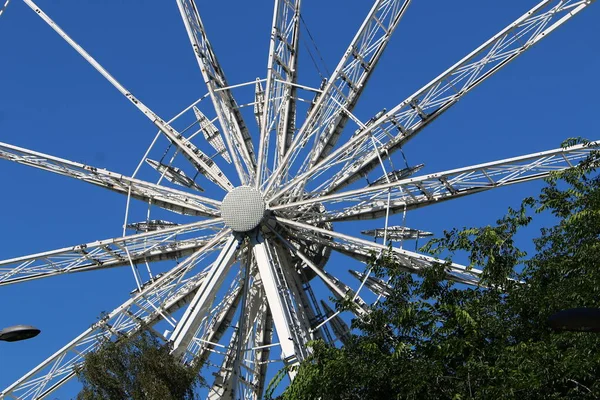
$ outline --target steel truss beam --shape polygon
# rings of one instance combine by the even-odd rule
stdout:
[[[207,272],[207,275],[202,285],[197,292],[186,311],[178,323],[170,338],[173,343],[173,355],[182,356],[195,336],[197,331],[208,312],[215,299],[217,292],[225,279],[229,270],[234,262],[235,257],[240,241],[235,235],[230,235],[217,259]]]
[[[238,377],[236,373],[237,366],[235,364],[238,355],[236,351],[243,339],[240,339],[240,332],[239,321],[235,326],[234,331],[227,347],[226,352],[219,370],[216,374],[212,385],[209,392],[208,400],[234,400],[235,389],[237,389]]]
[[[320,278],[336,298],[341,299],[347,297],[351,290],[349,286],[345,284],[338,279],[333,277],[328,273],[314,264],[308,257],[295,246],[274,230],[272,231],[278,238],[289,250],[292,254],[300,259],[304,264],[308,268]],[[357,316],[365,315],[367,312],[368,306],[358,295],[356,298],[358,307],[354,310]]]
[[[393,289],[384,281],[378,278],[373,276],[369,276],[359,271],[353,270],[349,270],[349,273],[355,278],[361,282],[365,281],[364,282],[366,287],[370,290],[377,295],[385,297],[389,296]]]
[[[344,55],[319,98],[313,110],[314,116],[319,116],[320,121],[308,120],[305,124],[319,125],[316,131],[310,132],[308,137],[316,135],[315,145],[312,152],[309,166],[313,165],[320,160],[334,148],[348,119],[348,115],[352,112],[356,104],[386,47],[393,33],[410,4],[412,0],[377,0]]]
[[[208,39],[197,7],[194,0],[176,0],[198,63],[221,126],[231,155],[242,183],[246,184],[253,180],[256,163],[252,140],[235,100],[228,86],[224,73],[218,62],[212,47]],[[238,152],[246,167],[245,172],[239,161]]]
[[[298,302],[294,299],[291,285],[286,276],[285,270],[290,271],[291,267],[285,264],[283,260],[279,255],[276,247],[268,238],[258,235],[252,239],[252,249],[257,266],[279,340],[284,364],[289,367],[294,366],[307,357],[307,342],[311,339],[308,327],[304,324],[299,315],[302,311],[297,310]],[[292,379],[296,372],[289,369],[288,374]]]
[[[191,254],[206,244],[212,235],[221,230],[223,226],[221,220],[210,220],[184,225],[158,231],[145,233],[93,242],[41,253],[0,261],[0,286],[65,274],[117,267],[140,263],[182,258]]]
[[[252,273],[252,283],[248,278],[243,286],[248,288],[239,314],[245,316],[244,321],[238,321],[228,347],[220,370],[216,373],[214,382],[209,394],[209,399],[220,399],[249,398],[259,400],[262,396],[262,388],[259,393],[259,387],[252,384],[258,377],[256,375],[261,373],[261,360],[257,360],[256,353],[253,348],[264,346],[256,343],[257,321],[263,320],[263,315],[266,311],[266,301],[260,279],[256,273],[257,267],[253,264]]]
[[[232,321],[242,296],[243,286],[238,286],[224,297],[214,313],[208,322],[206,328],[202,334],[195,337],[186,350],[185,357],[185,362],[196,362],[200,364],[204,364],[210,355],[210,353],[215,348],[215,344],[219,342]],[[191,355],[197,358],[189,357]]]
[[[268,306],[267,301],[263,300],[260,306],[259,314],[257,318],[256,329],[254,344],[253,355],[255,371],[252,383],[256,396],[250,399],[254,400],[258,400],[262,399],[267,375],[267,368],[272,344],[273,332],[273,318]]]
[[[334,250],[356,258],[364,262],[369,260],[373,255],[388,251],[389,247],[385,245],[368,241],[300,222],[278,217],[272,217],[279,223],[296,231],[298,236],[327,246]],[[403,267],[409,272],[415,272],[423,268],[436,264],[447,264],[448,274],[448,278],[455,281],[477,286],[482,271],[474,268],[466,267],[462,265],[454,263],[447,263],[446,261],[422,254],[405,250],[399,248],[391,247],[392,255],[397,263]]]
[[[315,197],[311,199],[271,207],[273,211],[299,208],[316,203],[331,207],[340,204],[340,208],[324,212],[320,211],[311,216],[307,210],[302,217],[312,222],[357,220],[362,219],[373,219],[383,217],[388,213],[396,213],[476,193],[495,188],[547,177],[550,173],[570,168],[582,161],[597,147],[600,142],[593,142],[587,145],[580,145],[552,150],[431,174],[339,193]]]
[[[238,323],[236,327],[220,369],[215,375],[215,379],[209,394],[209,399],[218,399],[239,398],[255,400],[262,400],[270,351],[272,346],[273,323],[260,277],[257,272],[256,261],[252,260],[254,264],[252,270],[252,283],[250,283],[245,307],[240,311],[246,318],[246,328],[243,332],[241,342],[237,333],[241,331]],[[232,388],[238,389],[239,396],[234,395]]]
[[[383,238],[387,241],[396,242],[401,242],[407,240],[417,239],[426,237],[433,236],[433,233],[403,226],[390,226],[386,229],[384,228],[380,228],[369,230],[361,231],[361,235],[362,234],[366,236],[371,236],[376,239],[379,238]]]
[[[277,140],[275,157],[281,160],[290,146],[295,127],[296,109],[295,101],[296,93],[297,69],[300,25],[300,8],[301,0],[275,0],[274,5],[267,73],[266,87],[262,97],[263,105],[256,105],[260,110],[260,139],[256,186],[262,185],[262,175],[266,176],[267,161],[269,156],[268,148],[271,131],[275,131]]]
[[[144,104],[122,85],[88,53],[62,30],[58,25],[31,0],[23,0],[34,12],[54,30],[77,52],[119,91],[124,96],[149,119],[156,125],[159,129],[182,153],[196,168],[200,173],[204,175],[210,180],[225,190],[231,190],[233,186],[213,161],[188,141],[184,137]]]
[[[205,279],[206,272],[196,273],[186,279],[186,275],[213,251],[221,248],[224,238],[231,232],[225,231],[217,235],[204,246],[183,262],[143,289],[133,297],[95,323],[88,329],[16,382],[0,393],[0,399],[15,399],[26,400],[43,399],[63,384],[75,376],[74,368],[82,362],[86,354],[94,351],[108,340],[117,340],[121,337],[129,336],[138,332],[142,324],[153,325],[161,319],[173,323],[169,314],[186,304]]]
[[[307,171],[298,175],[276,193],[272,200],[280,197],[300,182],[314,179],[326,171],[339,170],[332,176],[327,176],[325,182],[320,185],[321,192],[331,193],[363,177],[380,163],[379,158],[386,158],[457,102],[467,93],[536,44],[557,28],[594,2],[594,0],[544,0],[422,88],[368,125],[329,155]]]
[[[74,162],[23,148],[0,142],[0,158],[10,161],[77,179],[81,181],[105,188],[160,207],[172,211],[183,214],[207,217],[216,217],[220,216],[219,206],[220,202],[197,195],[132,178],[106,170]]]
[[[318,96],[314,105],[295,138],[287,153],[271,178],[267,190],[283,176],[292,164],[300,151],[312,138],[316,136],[315,144],[304,166],[308,167],[317,161],[334,146],[348,118],[348,114],[355,106],[369,78],[381,56],[392,34],[411,1],[409,0],[376,0],[374,4],[322,91]]]
[[[204,191],[204,189],[197,184],[194,180],[186,175],[183,170],[172,166],[161,163],[158,161],[147,158],[145,160],[148,165],[159,173],[163,177],[170,182],[176,185],[182,186],[199,191]]]
[[[326,315],[330,320],[330,324],[335,335],[338,340],[344,345],[347,343],[351,335],[351,332],[349,327],[342,318],[335,314],[333,310],[327,303],[322,300],[321,299],[321,303]]]
[[[224,158],[227,163],[231,163],[232,161],[229,153],[226,147],[220,132],[212,122],[195,106],[192,107],[195,116],[197,120],[203,135],[206,140],[213,148],[220,155]]]

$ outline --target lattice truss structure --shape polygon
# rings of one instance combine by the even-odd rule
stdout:
[[[174,353],[184,362],[203,362],[214,374],[208,399],[259,399],[263,395],[268,366],[276,359],[291,367],[308,357],[307,341],[317,338],[332,342],[346,341],[350,329],[325,295],[318,299],[311,287],[316,282],[328,289],[333,297],[354,299],[357,317],[370,313],[368,298],[385,296],[390,292],[386,282],[365,271],[350,271],[355,281],[345,282],[326,266],[332,251],[363,262],[389,248],[401,267],[414,272],[440,260],[401,248],[396,242],[432,235],[417,229],[388,225],[389,215],[545,176],[578,164],[593,148],[580,145],[419,176],[421,165],[391,170],[389,161],[394,153],[481,83],[594,2],[590,0],[544,0],[403,101],[363,122],[352,113],[388,42],[412,1],[408,0],[376,0],[331,76],[313,87],[297,80],[302,0],[275,0],[266,77],[230,86],[212,48],[194,0],[175,0],[208,92],[169,121],[162,119],[113,77],[31,0],[22,0],[28,6],[160,130],[140,165],[156,170],[157,184],[117,173],[0,142],[0,158],[69,177],[117,192],[164,217],[128,222],[129,234],[116,238],[0,261],[0,286],[64,274],[119,267],[131,268],[137,284],[127,300],[1,393],[0,399],[35,399],[47,397],[74,376],[74,367],[105,342],[136,333],[142,323],[153,327],[173,343]],[[343,233],[345,221],[380,219],[380,228],[366,232],[384,243]],[[447,277],[467,285],[476,285],[481,271],[451,263]],[[184,260],[158,274],[152,271],[153,263],[168,260]],[[154,145],[164,157],[158,160],[147,158]],[[169,213],[181,214],[187,223],[169,221]],[[243,117],[254,114],[252,131]],[[244,103],[238,103],[233,93],[245,93]],[[216,195],[200,195],[208,185]]]

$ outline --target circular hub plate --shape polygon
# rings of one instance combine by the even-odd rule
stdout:
[[[247,232],[257,227],[263,219],[265,211],[265,203],[260,192],[256,188],[247,186],[236,187],[226,195],[221,205],[221,215],[226,226],[230,227],[234,232]]]

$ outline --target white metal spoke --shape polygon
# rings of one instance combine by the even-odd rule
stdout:
[[[215,376],[214,382],[209,394],[209,399],[221,399],[250,398],[260,399],[262,393],[257,393],[257,388],[246,383],[255,381],[256,374],[260,372],[260,367],[252,349],[256,347],[255,340],[257,318],[261,318],[264,309],[264,293],[260,279],[256,279],[256,267],[254,262],[251,270],[252,280],[248,275],[243,286],[249,288],[245,293],[246,298],[242,300],[240,318],[236,325],[220,369]]]
[[[225,190],[231,190],[233,186],[213,161],[188,141],[177,131],[144,104],[122,85],[88,53],[62,30],[58,25],[31,0],[23,0],[32,10],[54,30],[76,51],[116,88],[125,97],[159,128],[159,129],[184,155],[198,170],[210,180],[221,187]]]
[[[215,376],[212,386],[209,391],[208,400],[216,400],[220,399],[227,400],[232,400],[234,397],[234,391],[237,385],[237,377],[234,372],[235,368],[234,364],[236,359],[236,350],[239,346],[240,338],[240,330],[239,325],[236,325],[228,346],[220,369]]]
[[[224,280],[230,267],[233,264],[239,241],[233,234],[228,239],[217,259],[208,272],[204,282],[194,297],[182,318],[178,323],[170,339],[173,343],[173,352],[177,355],[182,355],[189,345],[202,321],[213,302],[217,292]]]
[[[10,0],[4,0],[4,2],[0,8],[0,16],[4,13],[10,3]]]
[[[301,321],[289,286],[282,269],[290,267],[283,264],[277,253],[267,239],[261,236],[253,238],[253,253],[257,263],[260,276],[280,343],[283,361],[286,366],[296,365],[308,355],[306,345],[310,338],[309,334]],[[292,378],[296,373],[291,370],[288,375]]]
[[[98,241],[46,252],[0,261],[0,286],[65,274],[117,267],[146,262],[153,262],[172,259],[178,259],[191,254],[204,245],[218,232],[223,228],[222,222],[211,220],[184,225],[157,231]]]
[[[342,310],[336,311],[327,298],[352,304],[351,311],[358,319],[367,317],[377,302],[391,294],[389,276],[374,275],[373,257],[387,257],[404,273],[417,274],[430,267],[444,268],[447,280],[478,287],[484,271],[404,249],[404,242],[434,235],[439,226],[419,231],[420,221],[406,221],[407,211],[426,206],[509,185],[539,179],[578,165],[600,147],[600,141],[453,169],[436,167],[437,172],[417,175],[425,166],[402,146],[460,100],[463,96],[594,2],[590,0],[544,0],[400,103],[398,99],[385,109],[370,103],[363,111],[357,105],[382,56],[412,0],[374,0],[333,72],[325,80],[319,64],[325,65],[330,48],[322,53],[311,33],[308,53],[318,71],[304,71],[299,59],[301,23],[313,16],[300,13],[302,0],[273,0],[266,74],[257,78],[247,57],[252,49],[238,49],[242,42],[231,33],[237,28],[222,17],[214,26],[225,30],[240,73],[250,72],[252,76],[229,84],[209,38],[195,0],[176,0],[177,7],[207,90],[166,122],[131,93],[31,0],[24,0],[27,16],[33,11],[159,129],[131,177],[0,142],[0,159],[69,177],[127,196],[122,236],[0,261],[0,286],[30,281],[59,275],[130,266],[137,284],[126,301],[1,393],[0,398],[31,400],[59,396],[57,389],[69,382],[87,354],[139,331],[144,325],[173,346],[173,353],[183,365],[201,365],[210,387],[199,391],[207,399],[258,400],[263,397],[266,383],[279,369],[294,380],[298,365],[310,355],[309,340],[322,339],[333,345],[346,344],[353,336]],[[152,168],[153,183],[137,178],[145,162]],[[339,33],[345,20],[333,17],[329,34]],[[402,68],[415,61],[405,54],[395,55]],[[181,153],[192,164],[184,167],[175,163]],[[70,113],[63,121],[80,121],[82,116]],[[367,109],[382,110],[363,121]],[[240,176],[233,184],[223,171]],[[109,126],[120,126],[116,118],[108,119]],[[389,216],[403,212],[400,223]],[[175,85],[185,76],[173,76]],[[216,186],[197,177],[202,174]],[[410,68],[403,72],[410,81]]]
[[[255,362],[254,367],[254,375],[251,382],[255,394],[252,400],[259,400],[263,398],[264,386],[266,381],[268,362],[272,345],[273,329],[273,318],[265,299],[261,302],[256,321],[256,329],[254,341],[253,358]]]
[[[218,62],[212,47],[208,39],[196,5],[194,0],[176,0],[202,74],[208,89],[233,160],[243,183],[250,183],[254,178],[254,172],[256,167],[255,156],[251,137],[234,98],[230,91],[223,71]],[[246,171],[242,170],[238,160],[238,153],[245,164]]]
[[[348,113],[352,112],[366,84],[382,54],[392,34],[410,3],[410,0],[376,0],[355,36],[322,91],[318,96],[314,105],[299,131],[291,146],[290,150],[274,173],[269,186],[282,176],[296,157],[301,148],[311,140],[315,145],[306,162],[304,167],[311,166],[332,148],[337,141],[348,119]]]
[[[146,157],[145,161],[149,166],[157,171],[163,177],[167,180],[174,184],[192,189],[199,191],[204,191],[204,189],[197,184],[194,180],[186,175],[181,169],[168,165],[161,163],[158,161],[147,158]]]
[[[387,157],[420,131],[428,124],[447,110],[468,92],[544,38],[550,33],[591,4],[594,0],[544,0],[422,88],[368,125],[308,171],[298,175],[274,197],[280,196],[298,183],[317,177],[324,171],[331,172],[334,168],[339,172],[325,176],[327,181],[321,185],[323,191],[329,193],[360,179],[379,164],[379,157]],[[368,140],[372,135],[378,141]],[[376,142],[383,143],[376,149]]]
[[[222,137],[220,133],[214,124],[195,106],[193,106],[193,111],[200,126],[202,133],[204,137],[211,146],[229,163],[231,163],[231,157],[228,152]]]
[[[318,276],[326,285],[336,298],[341,299],[345,298],[349,292],[349,287],[339,281],[339,279],[333,277],[328,273],[314,264],[309,257],[302,252],[295,246],[289,242],[287,240],[274,230],[271,230],[285,246],[296,256],[301,259],[305,266]],[[360,299],[357,302],[359,307],[356,310],[356,314],[360,316],[366,314],[366,303]],[[329,244],[329,241],[325,242]]]
[[[231,397],[258,400],[262,399],[270,351],[275,344],[272,344],[273,323],[255,260],[253,260],[252,275],[252,281],[249,285],[249,290],[246,294],[247,298],[246,305],[242,310],[240,315],[244,317],[246,329],[243,331],[242,340],[236,343],[237,359],[238,363],[233,368],[221,369],[218,373],[218,377],[214,380],[221,389],[212,391],[208,398],[222,398],[218,395],[233,395],[233,393],[223,393],[222,388],[230,388],[237,387],[239,395]],[[237,377],[232,374],[234,370],[240,372]],[[235,332],[241,332],[238,325]],[[230,343],[229,349],[233,348]]]
[[[131,178],[117,173],[83,164],[77,163],[42,153],[0,142],[0,158],[73,178],[105,188],[160,207],[168,210],[183,214],[208,217],[217,217],[221,214],[218,209],[220,202],[197,195]]]
[[[377,295],[385,297],[389,296],[393,289],[384,281],[380,279],[373,276],[369,276],[359,271],[349,270],[350,274],[361,282],[364,281],[367,288]]]
[[[325,311],[327,318],[330,318],[330,322],[329,322],[336,337],[341,343],[345,345],[348,341],[351,334],[350,328],[348,326],[339,316],[334,313],[333,309],[325,302],[321,301],[322,306]]]
[[[389,226],[387,229],[383,228],[372,229],[372,230],[361,231],[361,234],[375,238],[382,238],[386,241],[395,242],[403,242],[401,241],[416,239],[433,236],[433,233],[403,226]]]
[[[352,112],[369,78],[372,74],[394,31],[410,4],[411,0],[377,0],[360,29],[345,53],[312,111],[320,119],[318,131],[308,132],[309,137],[317,134],[316,145],[311,155],[310,166],[328,154],[335,145],[348,119],[348,113]],[[317,124],[310,116],[305,124]]]
[[[305,274],[301,274],[302,271],[296,270],[292,265],[291,255],[287,246],[280,246],[278,241],[270,240],[271,251],[276,252],[283,268],[281,269],[284,279],[297,307],[297,318],[303,330],[311,333],[313,339],[322,338],[321,331],[314,329],[317,323],[317,312],[314,307],[319,304],[312,304],[309,298],[308,281]]]
[[[274,6],[267,73],[266,88],[262,97],[263,104],[258,106],[260,110],[260,133],[259,152],[257,172],[257,186],[263,183],[262,176],[266,176],[267,161],[269,156],[268,148],[270,133],[275,130],[277,140],[275,157],[280,160],[290,146],[295,127],[295,117],[296,107],[295,103],[297,71],[300,19],[300,0],[274,0]]]
[[[185,353],[186,361],[191,362],[195,361],[200,364],[204,364],[210,355],[210,353],[214,348],[216,343],[220,341],[222,336],[232,321],[242,295],[243,287],[239,286],[223,298],[218,306],[218,310],[213,315],[201,335],[197,335],[190,343]]]
[[[317,202],[323,205],[333,207],[341,204],[340,208],[324,212],[316,212],[312,216],[309,212],[303,213],[303,218],[318,222],[327,221],[342,221],[362,219],[375,219],[386,215],[388,208],[390,213],[401,212],[406,209],[412,209],[444,201],[487,190],[546,177],[552,172],[566,169],[576,165],[590,155],[598,143],[587,145],[578,145],[567,148],[561,148],[463,168],[426,175],[334,194],[324,195],[279,206],[271,207],[272,210],[296,209]]]
[[[189,301],[191,296],[204,280],[206,273],[198,273],[186,279],[184,275],[213,251],[219,248],[223,237],[226,232],[217,236],[182,263],[143,289],[132,298],[108,314],[12,385],[0,393],[0,399],[17,398],[23,400],[43,399],[71,378],[75,376],[74,367],[80,364],[87,353],[94,351],[106,340],[113,340],[124,335],[131,335],[138,331],[141,324],[152,325]]]
[[[363,261],[369,260],[371,256],[371,251],[378,253],[388,251],[388,246],[368,241],[296,221],[288,220],[283,218],[275,217],[276,221],[286,226],[298,231],[300,235],[304,236],[315,242],[323,244],[335,250],[345,254],[358,257]],[[391,247],[392,253],[396,261],[408,271],[413,272],[436,263],[446,264],[446,261],[429,256],[393,247]],[[455,263],[448,263],[449,274],[449,278],[465,283],[477,285],[478,279],[482,272],[478,269],[466,267]]]

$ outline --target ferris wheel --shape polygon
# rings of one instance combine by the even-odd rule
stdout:
[[[207,397],[211,399],[261,399],[273,364],[282,363],[293,380],[296,366],[311,353],[307,343],[317,338],[333,344],[344,343],[351,331],[346,321],[329,298],[352,299],[356,317],[368,315],[371,303],[389,294],[387,280],[374,276],[369,268],[342,276],[327,265],[333,254],[364,263],[388,250],[400,267],[411,273],[441,261],[401,245],[433,234],[410,226],[390,224],[392,215],[509,185],[547,177],[551,172],[573,167],[588,156],[593,146],[578,145],[422,175],[423,164],[397,164],[404,145],[472,90],[587,7],[593,0],[543,0],[403,101],[363,121],[353,112],[391,37],[409,7],[411,0],[376,0],[334,70],[319,83],[298,80],[298,60],[302,17],[300,0],[275,0],[266,77],[230,85],[209,41],[195,0],[175,0],[208,92],[168,120],[160,117],[121,83],[31,0],[22,1],[159,129],[132,176],[126,175],[0,142],[0,158],[82,181],[127,196],[123,236],[0,261],[0,286],[60,275],[120,267],[131,269],[136,283],[127,300],[2,392],[0,399],[37,399],[47,397],[75,376],[74,367],[106,341],[133,334],[148,325],[172,342],[174,354],[184,362],[202,362],[214,374]],[[454,263],[448,265],[448,278],[465,285],[477,285],[481,270]],[[147,218],[131,221],[131,208],[142,207]],[[377,221],[378,226],[366,225],[361,235],[344,222],[357,226],[366,221]],[[155,173],[155,182],[137,177],[142,169]]]

